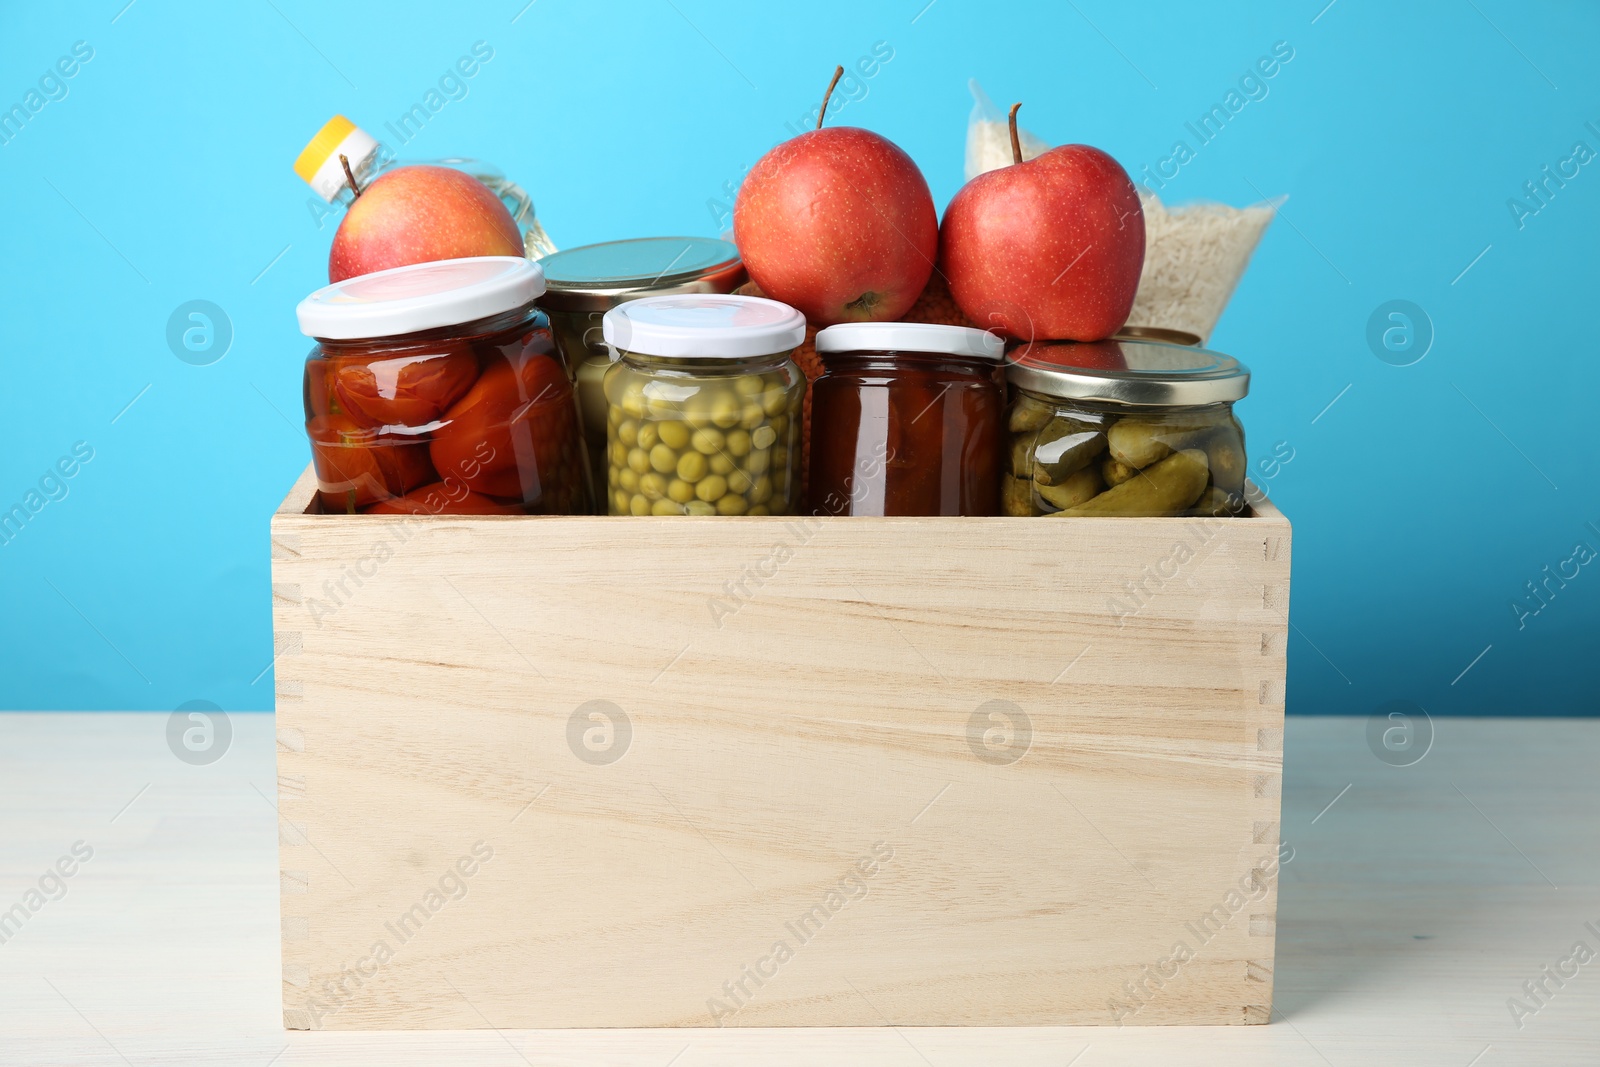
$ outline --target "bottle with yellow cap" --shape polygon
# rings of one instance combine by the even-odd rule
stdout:
[[[342,115],[336,115],[318,131],[295,160],[294,170],[330,208],[330,213],[348,208],[358,192],[383,173],[408,162],[445,166],[473,175],[501,199],[522,233],[526,257],[536,260],[557,250],[536,216],[531,196],[496,168],[479,160],[458,157],[404,162],[396,160],[390,149]]]

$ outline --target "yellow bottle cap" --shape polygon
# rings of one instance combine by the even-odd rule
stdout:
[[[310,185],[317,194],[330,203],[348,183],[339,156],[344,155],[360,181],[366,182],[368,175],[364,173],[380,146],[377,141],[342,115],[336,115],[320,129],[298,156],[294,165],[295,173]]]
[[[334,115],[306,145],[295,161],[294,166],[295,173],[305,182],[310,183],[324,163],[332,156],[342,141],[357,127],[347,118],[341,115]]]

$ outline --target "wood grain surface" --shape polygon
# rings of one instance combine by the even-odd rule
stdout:
[[[289,1028],[998,1025],[1266,1022],[1272,998],[1290,526],[1272,509],[1238,520],[754,519],[350,517],[306,514],[312,483],[304,477],[273,521],[284,1017]]]

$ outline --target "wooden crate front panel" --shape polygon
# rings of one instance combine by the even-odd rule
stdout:
[[[1289,527],[1277,515],[1215,524],[1130,520],[730,520],[351,518],[280,514],[274,526],[286,1025],[324,1028],[1265,1022],[1271,994]],[[629,731],[594,721],[570,722],[592,700],[622,709]],[[1150,594],[1133,615],[1109,600],[1142,577]],[[1197,550],[1175,566],[1174,544],[1186,538]]]

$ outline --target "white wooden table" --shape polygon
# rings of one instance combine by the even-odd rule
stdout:
[[[1217,1028],[910,1029],[288,1033],[280,1025],[273,717],[237,713],[228,754],[210,766],[188,766],[167,748],[165,714],[0,714],[0,967],[0,1064],[267,1065],[578,1064],[653,1067],[870,1063],[933,1067],[1008,1064],[1096,1067],[1124,1064],[1463,1067],[1600,1063],[1600,721],[1439,720],[1431,752],[1413,767],[1389,767],[1367,747],[1364,719],[1289,719],[1282,837],[1295,850],[1280,883],[1275,1011],[1268,1026]],[[17,903],[39,904],[16,930],[2,920]],[[1581,940],[1598,955],[1588,965],[1562,964]],[[1542,971],[1562,967],[1577,974],[1554,981]],[[1523,983],[1542,983],[1549,993],[1530,998]],[[1512,997],[1529,1009],[1514,1020]]]

